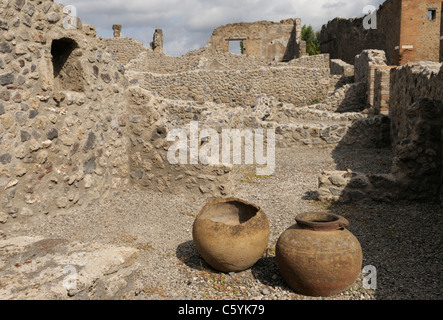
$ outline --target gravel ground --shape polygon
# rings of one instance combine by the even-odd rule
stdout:
[[[16,224],[7,235],[24,235],[62,238],[74,241],[98,242],[122,246],[136,247],[140,249],[140,272],[134,291],[127,295],[125,299],[167,300],[172,299],[198,300],[207,299],[253,300],[320,299],[296,294],[285,284],[275,264],[275,245],[281,233],[295,223],[294,217],[299,213],[315,210],[328,210],[345,216],[350,222],[349,230],[360,240],[363,250],[363,266],[373,265],[377,272],[377,290],[367,290],[362,286],[363,274],[350,289],[336,296],[327,298],[336,300],[349,299],[360,300],[383,299],[442,299],[442,246],[443,215],[441,206],[433,204],[364,202],[357,204],[324,204],[314,200],[318,175],[322,170],[345,169],[367,172],[388,172],[390,168],[390,153],[386,150],[340,150],[301,148],[277,149],[277,167],[274,176],[263,178],[255,177],[255,169],[251,167],[237,167],[235,177],[237,189],[235,196],[259,205],[270,219],[271,233],[267,252],[251,269],[238,273],[222,274],[209,267],[196,251],[192,241],[192,226],[195,216],[208,200],[197,196],[148,193],[136,189],[117,193],[113,199],[101,200],[83,207],[78,207],[41,217],[35,217],[25,225]]]

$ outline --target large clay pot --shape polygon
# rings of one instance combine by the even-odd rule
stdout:
[[[215,269],[222,272],[236,272],[246,270],[255,264],[262,256],[267,247],[270,231],[269,221],[264,212],[257,206],[236,198],[229,198],[227,199],[217,199],[206,204],[201,210],[194,221],[193,230],[193,240],[197,250],[206,262]]]
[[[339,293],[349,288],[355,281],[360,273],[362,265],[362,251],[360,243],[354,235],[345,228],[349,225],[349,221],[341,216],[330,213],[318,213],[312,212],[298,215],[296,219],[297,223],[281,234],[276,245],[276,262],[282,276],[288,285],[297,293],[309,296],[331,296]]]

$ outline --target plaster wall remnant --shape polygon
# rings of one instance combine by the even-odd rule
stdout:
[[[440,62],[440,51],[442,32],[442,4],[441,0],[418,1],[414,0],[386,0],[377,11],[377,29],[364,29],[363,24],[364,17],[354,19],[344,19],[336,18],[330,21],[322,27],[320,40],[322,53],[329,53],[332,59],[340,59],[350,64],[354,64],[354,57],[362,51],[368,49],[377,49],[385,51],[388,65],[403,65],[407,63],[423,60]],[[433,19],[428,18],[430,9],[433,13]]]
[[[156,29],[153,36],[153,42],[150,43],[151,48],[154,52],[158,52],[163,53],[163,33],[162,29]]]
[[[229,52],[229,41],[234,41],[243,40],[244,55],[260,57],[266,60],[273,61],[288,61],[305,55],[305,50],[301,38],[301,19],[289,19],[280,21],[279,23],[266,21],[261,21],[250,23],[236,23],[230,24],[216,28],[213,33],[209,42],[210,45],[214,51]]]
[[[121,37],[122,25],[113,25],[113,34],[115,38],[117,38]]]

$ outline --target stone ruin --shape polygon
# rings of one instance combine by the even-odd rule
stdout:
[[[62,6],[50,0],[11,0],[0,2],[0,224],[7,226],[10,220],[25,221],[30,216],[51,214],[55,211],[83,205],[96,200],[118,195],[121,190],[137,188],[152,192],[196,194],[206,198],[231,196],[235,193],[231,165],[175,165],[168,162],[167,153],[172,143],[166,136],[175,128],[186,128],[191,121],[198,121],[201,128],[212,128],[219,133],[224,129],[275,129],[277,148],[348,148],[393,149],[393,171],[388,174],[364,174],[348,170],[319,173],[318,198],[323,201],[357,201],[363,199],[386,200],[407,199],[443,201],[443,120],[443,69],[440,63],[418,62],[397,68],[387,65],[385,51],[366,50],[357,55],[353,65],[325,54],[306,57],[300,37],[300,19],[290,19],[277,23],[233,24],[216,29],[207,46],[176,58],[163,53],[162,31],[157,29],[149,49],[135,39],[121,37],[121,27],[114,26],[114,38],[106,39],[96,36],[95,28],[77,19],[76,28],[65,28],[67,16]],[[246,55],[226,53],[226,43],[233,38],[245,40]],[[267,47],[260,46],[261,41],[272,43]],[[204,144],[207,137],[200,137],[200,144]],[[270,30],[264,38],[262,30]],[[38,240],[21,239],[26,243]]]
[[[62,6],[49,1],[2,1],[0,56],[0,116],[1,152],[2,218],[36,214],[48,214],[51,210],[80,205],[87,200],[112,195],[116,190],[134,185],[162,192],[194,192],[216,196],[226,196],[233,192],[230,165],[211,166],[169,165],[166,154],[171,143],[166,140],[167,133],[175,127],[184,127],[193,120],[219,131],[223,128],[260,128],[275,129],[278,147],[304,146],[309,147],[385,147],[391,143],[405,143],[395,135],[408,133],[396,117],[404,112],[400,101],[404,88],[412,87],[408,92],[417,91],[406,104],[419,110],[425,98],[438,101],[438,66],[432,65],[433,73],[422,79],[424,89],[419,92],[414,77],[419,77],[428,69],[408,66],[401,68],[388,67],[384,51],[367,50],[356,57],[354,67],[338,59],[330,60],[328,54],[296,57],[287,62],[267,56],[237,55],[217,49],[216,38],[227,30],[238,30],[230,34],[244,35],[245,24],[237,24],[217,29],[207,46],[180,57],[171,57],[154,48],[161,47],[161,31],[157,29],[153,47],[148,49],[134,39],[118,37],[122,27],[114,26],[116,37],[109,39],[97,37],[94,27],[77,22],[77,30],[63,27],[66,16]],[[247,24],[253,33],[248,40],[259,43],[259,34],[254,33],[257,27],[283,28],[288,36],[295,32],[295,43],[299,43],[300,19],[291,19],[276,23]],[[440,150],[426,148],[425,152],[440,155]],[[396,76],[409,71],[415,76]]]

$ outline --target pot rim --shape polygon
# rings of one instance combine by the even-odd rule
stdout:
[[[236,197],[230,197],[228,198],[217,198],[210,201],[205,204],[200,210],[197,216],[197,217],[201,217],[210,207],[220,203],[224,203],[237,202],[241,203],[247,206],[253,207],[256,211],[253,217],[250,219],[248,221],[259,216],[259,215],[263,213],[261,207],[257,205]]]
[[[298,215],[295,219],[298,225],[302,228],[314,230],[325,231],[339,230],[345,228],[350,225],[348,220],[342,216],[328,212],[307,212]]]

